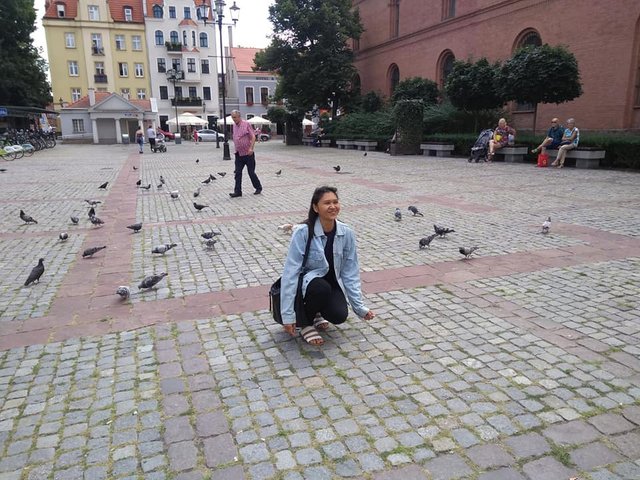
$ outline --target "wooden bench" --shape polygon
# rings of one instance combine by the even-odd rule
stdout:
[[[420,144],[420,149],[422,150],[422,154],[426,156],[446,157],[450,157],[454,149],[454,145],[453,144],[433,142],[434,143],[429,142]]]
[[[527,155],[528,151],[528,146],[506,146],[495,151],[496,158],[499,155],[504,157],[503,160],[510,163],[523,163],[525,155]]]
[[[575,159],[575,164],[576,168],[591,169],[600,167],[600,160],[605,158],[606,151],[604,150],[584,148],[578,148],[567,151],[565,159]],[[549,156],[548,167],[557,158],[558,150],[552,149],[546,149],[546,152]]]
[[[350,140],[343,139],[339,140],[336,140],[336,145],[338,149],[356,149],[355,142],[354,140]]]
[[[357,140],[353,143],[355,144],[355,149],[365,151],[372,151],[376,150],[378,141],[362,140]]]

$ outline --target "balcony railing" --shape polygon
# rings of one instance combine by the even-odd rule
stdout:
[[[92,47],[92,55],[104,55],[104,48],[102,47],[94,47],[96,46]]]
[[[165,42],[165,46],[166,46],[168,52],[182,52],[182,47],[183,47],[182,43],[177,43]]]
[[[202,99],[199,97],[179,97],[171,99],[172,106],[187,106],[189,107],[202,106]]]
[[[108,78],[106,74],[96,74],[95,73],[94,78],[95,83],[108,83]]]

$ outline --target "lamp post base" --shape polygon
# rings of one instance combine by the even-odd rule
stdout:
[[[223,145],[223,160],[231,160],[229,145],[226,139]]]

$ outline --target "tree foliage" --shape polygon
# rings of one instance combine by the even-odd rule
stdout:
[[[392,96],[392,103],[395,104],[401,100],[422,100],[425,105],[436,104],[439,95],[437,83],[431,80],[419,77],[411,77],[400,81],[394,90]]]
[[[491,65],[486,58],[482,58],[476,62],[455,61],[452,69],[445,83],[444,88],[448,98],[453,106],[464,111],[475,112],[500,107],[504,102],[498,90],[498,80],[500,64]]]
[[[378,92],[371,91],[361,96],[360,101],[359,110],[366,113],[373,113],[382,110],[384,106],[384,99]]]
[[[51,89],[46,77],[47,64],[33,45],[30,35],[35,29],[35,23],[36,15],[32,0],[0,0],[0,16],[3,20],[0,30],[0,63],[2,70],[0,77],[0,104],[4,105],[45,107],[51,101]]]
[[[356,72],[352,63],[353,53],[347,44],[348,38],[358,38],[363,30],[358,11],[351,11],[351,0],[277,0],[269,9],[269,19],[273,25],[274,32],[271,43],[266,49],[256,55],[255,63],[259,70],[274,71],[280,75],[279,84],[275,94],[276,99],[285,99],[289,111],[305,112],[315,104],[326,108],[331,101],[335,113],[343,96],[347,95],[349,85]]]

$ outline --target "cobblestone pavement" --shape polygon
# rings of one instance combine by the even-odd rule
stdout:
[[[62,146],[4,165],[0,181],[0,479],[284,480],[350,478],[368,479],[585,480],[640,479],[640,181],[637,173],[545,169],[509,164],[470,165],[463,159],[392,157],[383,154],[289,146],[273,141],[258,145],[258,169],[265,191],[256,197],[245,183],[245,197],[231,200],[233,167],[213,145],[169,145],[167,154],[137,154],[135,146]],[[280,275],[289,238],[275,227],[304,219],[313,187],[322,184],[338,186],[343,206],[341,218],[356,228],[366,301],[379,315],[369,323],[354,318],[327,333],[322,349],[286,336],[269,318],[267,286]],[[431,232],[434,222],[457,230],[420,251],[417,240]],[[163,271],[169,274],[154,291],[138,292],[137,285],[144,276]],[[47,269],[40,283],[26,288],[20,285],[41,256]],[[88,220],[86,199],[101,200],[96,210],[106,225],[95,229]],[[213,249],[205,249],[199,234],[214,228],[222,233]],[[133,296],[123,304],[114,293],[117,285],[132,285]],[[481,246],[474,259],[460,259],[459,245]],[[166,255],[151,255],[154,244],[177,243]],[[107,250],[82,260],[84,248],[107,244]],[[21,208],[39,222],[24,226],[17,214]],[[200,186],[198,202],[211,207],[196,213],[192,193]],[[539,224],[551,215],[551,234],[541,235]],[[137,235],[124,227],[139,220],[145,224]],[[411,217],[406,206],[417,205],[425,217]],[[406,212],[401,223],[392,219],[396,205]],[[137,179],[152,186],[148,191],[136,188]],[[67,242],[57,240],[61,231],[70,233]],[[208,185],[200,183],[211,174],[217,178]],[[71,225],[70,215],[80,216],[79,225]],[[167,185],[157,189],[161,174]],[[96,187],[109,180],[107,191]],[[167,193],[179,189],[178,200]]]

